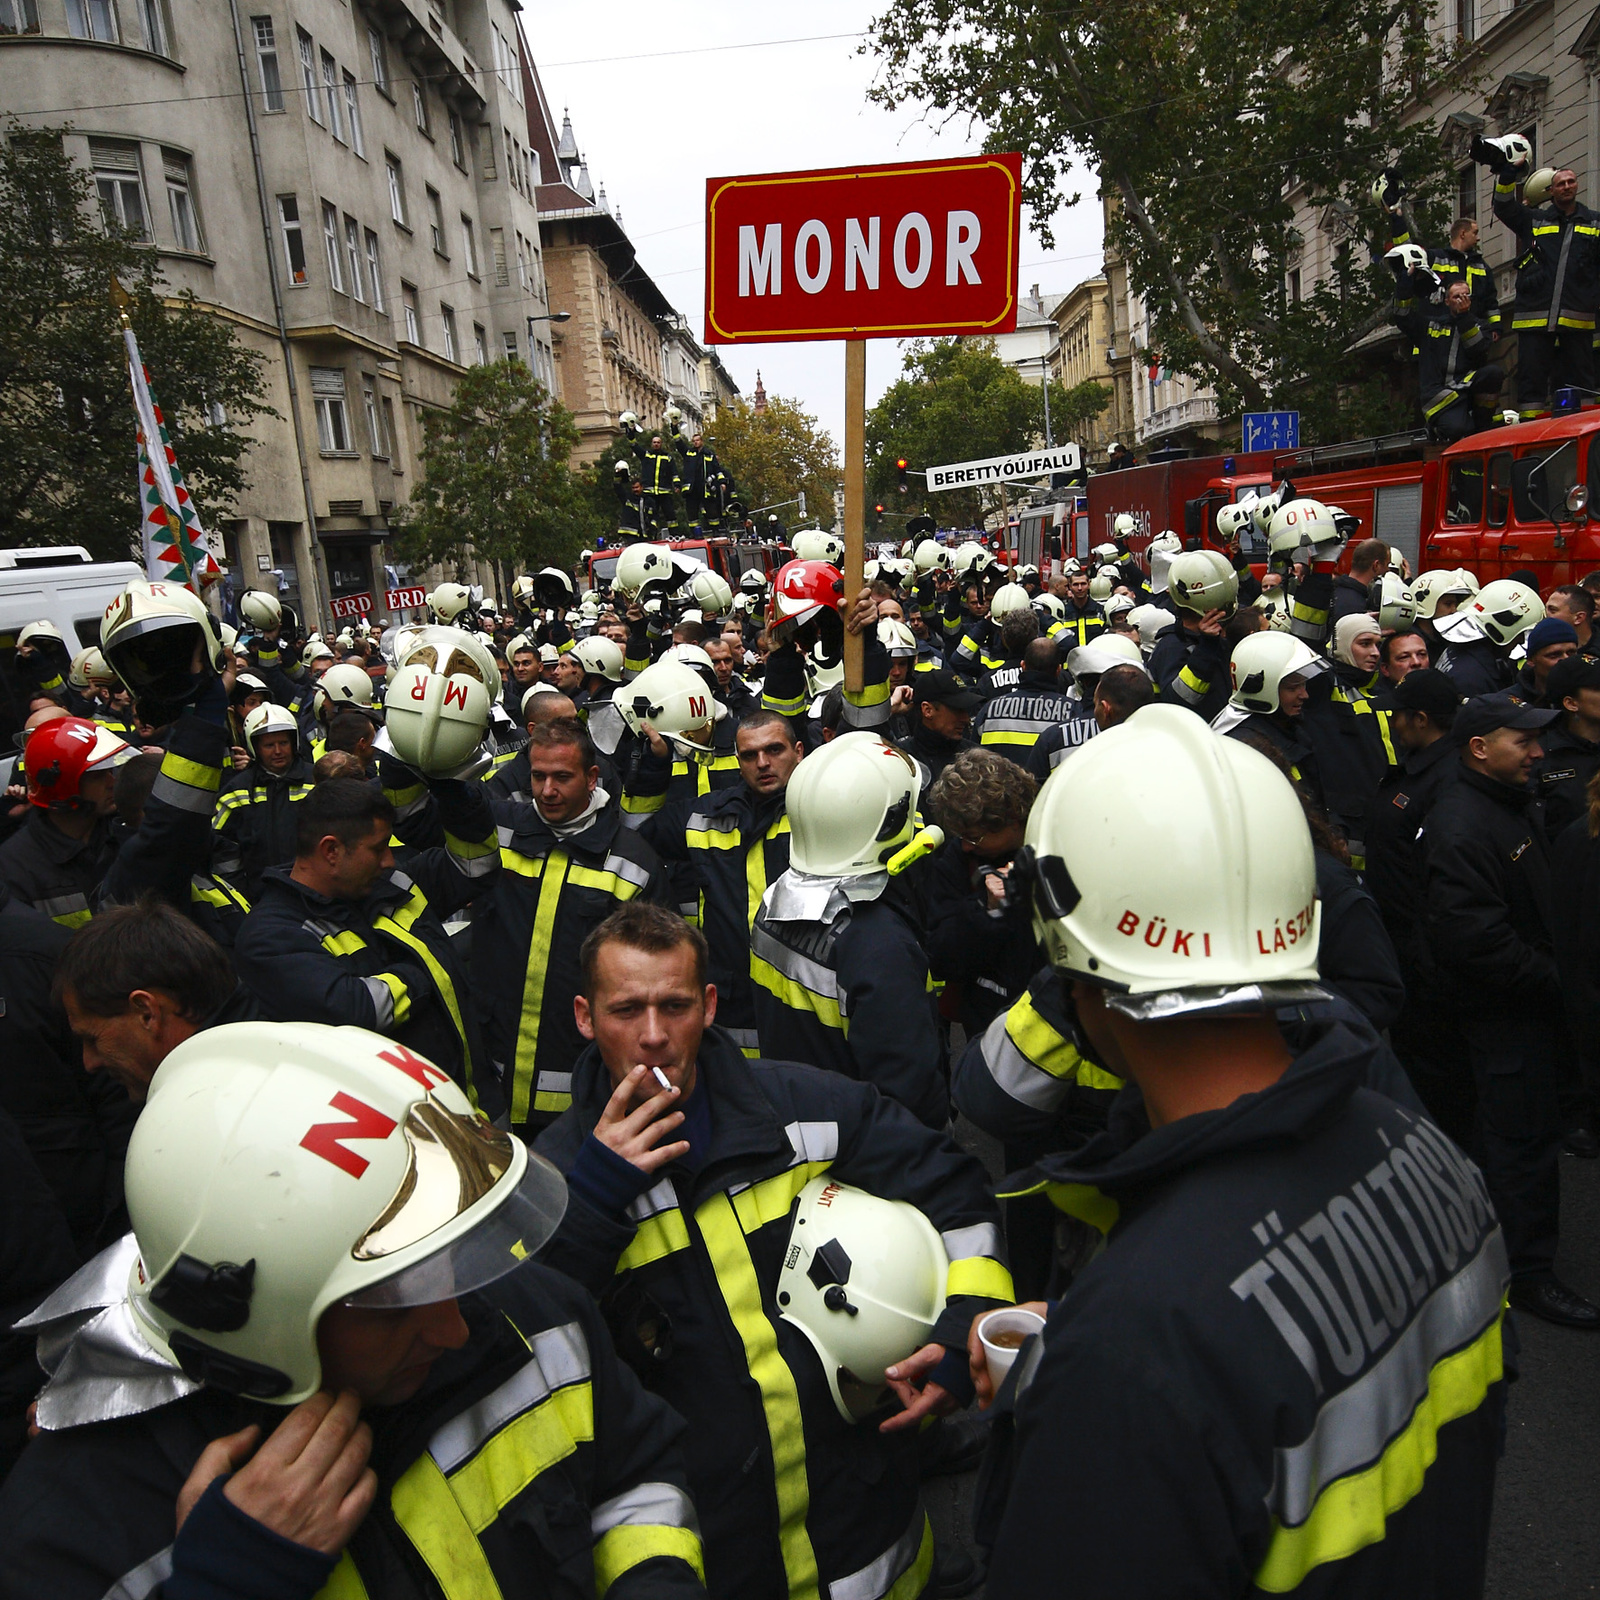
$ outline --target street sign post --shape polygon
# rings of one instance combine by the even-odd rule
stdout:
[[[852,605],[863,583],[865,516],[865,342],[868,338],[992,334],[1013,331],[1016,326],[1021,157],[1013,152],[943,160],[708,179],[707,185],[705,341],[710,344],[846,340],[844,507],[846,605]],[[846,633],[844,663],[846,688],[861,688],[863,640]]]
[[[1242,417],[1242,448],[1245,452],[1273,449],[1299,449],[1299,428],[1300,414],[1296,411],[1273,411],[1260,413],[1244,413]]]
[[[931,492],[1026,481],[1053,474],[1075,474],[1080,470],[1081,462],[1078,446],[1070,442],[1062,445],[1000,457],[981,459],[928,468],[926,485]]]

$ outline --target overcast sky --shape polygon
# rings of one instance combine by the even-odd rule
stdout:
[[[938,133],[911,107],[891,114],[865,100],[876,62],[856,54],[861,38],[815,36],[862,34],[877,8],[864,0],[815,0],[797,11],[750,6],[745,0],[682,0],[677,4],[623,0],[587,5],[525,0],[523,27],[558,122],[566,106],[593,181],[604,186],[649,273],[700,335],[703,322],[704,194],[707,177],[948,156],[978,150],[983,131],[956,124]],[[748,398],[759,367],[768,393],[799,399],[839,441],[842,437],[843,345],[826,342],[718,347],[724,363]],[[1020,288],[1062,293],[1099,269],[1102,229],[1092,178],[1082,174],[1073,186],[1086,198],[1056,216],[1056,247],[1047,253],[1024,223]],[[901,358],[896,342],[878,340],[868,346],[868,405],[899,375]],[[710,51],[710,47],[803,37],[813,42]]]

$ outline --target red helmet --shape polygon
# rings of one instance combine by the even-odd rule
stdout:
[[[769,630],[781,628],[785,635],[826,611],[839,612],[843,596],[843,579],[840,570],[833,564],[818,560],[792,560],[777,572],[769,602],[767,620]]]
[[[66,717],[42,724],[29,735],[24,753],[29,803],[43,809],[75,810],[82,804],[79,793],[81,780],[88,773],[111,770],[138,754],[131,746],[105,728],[86,718]]]

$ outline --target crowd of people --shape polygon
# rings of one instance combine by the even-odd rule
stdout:
[[[1211,548],[1119,537],[1045,575],[922,530],[845,594],[842,541],[819,529],[794,535],[795,560],[728,580],[658,543],[627,542],[604,594],[553,568],[518,579],[503,611],[441,583],[421,618],[303,638],[270,593],[246,594],[237,635],[175,586],[134,582],[107,612],[100,647],[74,654],[48,623],[23,632],[16,665],[36,688],[0,843],[0,1183],[3,1596],[306,1600],[313,1596],[944,1596],[1129,1595],[1480,1593],[1514,1346],[1507,1310],[1594,1331],[1600,1311],[1556,1275],[1562,1158],[1597,1155],[1594,1045],[1600,1012],[1600,573],[1541,597],[1536,582],[1424,571],[1289,484],[1223,509]],[[972,1552],[934,1539],[921,1484],[981,1463]],[[994,1142],[1003,1180],[954,1138],[957,1115]],[[1248,525],[1271,547],[1264,573],[1239,552]]]

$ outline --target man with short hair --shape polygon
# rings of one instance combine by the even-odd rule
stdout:
[[[355,755],[366,772],[372,773],[375,763],[373,745],[378,730],[372,719],[361,711],[353,709],[337,711],[329,723],[324,745],[325,751],[347,752]]]
[[[1592,592],[1581,585],[1571,584],[1556,587],[1545,600],[1546,617],[1568,622],[1577,634],[1579,653],[1600,660],[1600,641],[1595,638],[1593,624],[1596,600]]]
[[[737,661],[725,635],[707,636],[703,647],[714,668],[717,685],[715,695],[728,709],[730,718],[736,723],[759,708],[759,698],[736,673]]]
[[[533,684],[542,679],[538,648],[524,636],[519,636],[513,643],[510,660],[510,673],[502,691],[502,705],[514,722],[521,724],[523,699]]]
[[[1026,767],[1028,755],[1043,735],[1067,722],[1073,715],[1076,702],[1060,685],[1059,654],[1054,638],[1038,637],[1036,620],[1031,612],[1023,614],[1034,624],[1034,634],[1023,650],[1020,670],[1014,686],[991,695],[974,717],[972,731],[980,746],[988,747]],[[1008,616],[1006,626],[1014,620]]]
[[[917,761],[926,772],[925,787],[933,783],[952,759],[963,750],[977,747],[969,735],[974,711],[983,704],[983,697],[965,678],[946,668],[912,673],[912,734],[896,746]]]
[[[1369,539],[1360,542],[1352,548],[1349,573],[1337,575],[1334,580],[1330,625],[1335,626],[1343,617],[1372,610],[1371,586],[1389,570],[1390,548],[1383,540]]]
[[[1530,774],[1534,792],[1543,803],[1545,831],[1552,844],[1564,828],[1588,811],[1588,786],[1600,768],[1600,662],[1573,652],[1550,667],[1545,682],[1544,703],[1558,714],[1555,721],[1543,732],[1541,753]]]
[[[619,799],[602,784],[598,753],[581,721],[568,717],[534,725],[519,760],[527,792],[491,801],[499,835],[502,869],[489,896],[476,907],[473,931],[473,986],[485,1049],[509,1107],[512,1130],[530,1141],[571,1104],[571,1062],[583,1047],[565,1002],[579,984],[578,952],[588,933],[623,903],[665,898],[666,884],[657,852],[640,832],[623,827]]]
[[[574,1002],[579,1030],[594,1043],[573,1065],[573,1107],[536,1146],[568,1175],[569,1207],[542,1260],[577,1279],[599,1298],[621,1350],[648,1388],[687,1418],[688,1477],[700,1514],[707,1588],[715,1600],[752,1596],[915,1597],[932,1591],[934,1540],[919,1498],[916,1433],[923,1420],[965,1402],[966,1386],[954,1355],[973,1316],[1010,1294],[994,1202],[978,1162],[866,1084],[788,1061],[747,1061],[717,1023],[719,994],[706,980],[707,949],[698,932],[663,908],[630,904],[605,922],[584,942],[584,983]],[[888,1380],[904,1409],[875,1406],[876,1375],[849,1383],[859,1422],[844,1423],[829,1384],[836,1372],[780,1305],[778,1289],[798,1196],[824,1174],[831,1183],[915,1206],[941,1234],[950,1262],[929,1342],[888,1368]],[[863,1261],[851,1265],[845,1295],[870,1294],[881,1269]]]
[[[235,945],[235,967],[267,1016],[282,1020],[358,1026],[384,1034],[440,1064],[492,1114],[499,1110],[499,1089],[476,1036],[475,1020],[443,919],[491,890],[501,866],[493,818],[480,783],[417,778],[434,800],[445,844],[409,853],[404,873],[395,869],[390,843],[396,821],[396,807],[375,785],[339,778],[316,784],[296,812],[296,850],[292,865],[270,867]]]
[[[1069,721],[1046,731],[1027,754],[1026,768],[1041,785],[1058,765],[1097,734],[1122,723],[1157,697],[1154,686],[1145,668],[1127,663],[1110,666],[1095,678],[1087,715],[1076,709]]]
[[[1087,571],[1077,570],[1068,575],[1062,600],[1064,611],[1063,625],[1054,631],[1059,655],[1063,662],[1070,650],[1084,646],[1104,632],[1107,625],[1104,611],[1091,597],[1091,579]]]
[[[1375,705],[1384,710],[1391,710],[1394,703],[1394,690],[1410,672],[1432,666],[1426,636],[1419,630],[1407,628],[1385,634],[1379,648],[1379,681],[1371,692]]]

